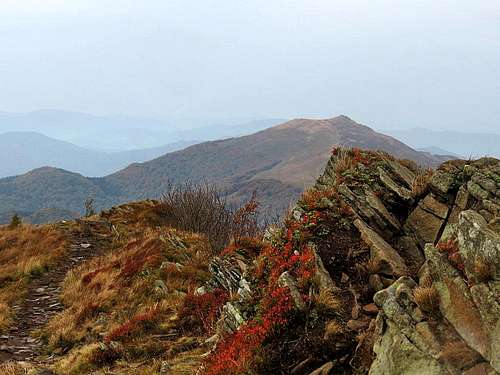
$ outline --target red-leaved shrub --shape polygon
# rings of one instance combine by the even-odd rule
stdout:
[[[183,304],[180,309],[178,315],[182,323],[181,326],[188,331],[197,331],[208,332],[212,330],[217,319],[221,311],[222,307],[229,299],[229,294],[225,291],[221,289],[217,289],[214,291],[199,295],[189,293],[185,298]]]

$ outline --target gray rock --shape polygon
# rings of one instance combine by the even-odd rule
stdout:
[[[379,167],[378,170],[380,179],[385,186],[391,191],[404,201],[409,202],[413,202],[413,195],[411,191],[406,188],[401,186],[394,181],[390,176],[383,168]]]
[[[283,288],[287,288],[288,289],[293,300],[294,304],[298,310],[303,311],[306,309],[306,305],[302,298],[302,297],[298,289],[295,281],[291,275],[286,271],[279,276],[278,281],[278,285]]]
[[[401,276],[409,273],[404,261],[394,248],[386,242],[383,238],[370,228],[360,219],[355,219],[354,224],[359,231],[363,240],[370,248],[370,257],[375,263],[380,273],[384,273],[388,275]]]

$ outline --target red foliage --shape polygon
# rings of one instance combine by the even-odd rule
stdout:
[[[155,325],[158,319],[158,310],[154,308],[149,311],[142,314],[138,314],[131,318],[131,319],[115,329],[105,337],[104,341],[108,343],[115,340],[130,337],[134,333],[142,329],[146,329],[151,327]]]
[[[440,251],[447,254],[448,259],[458,270],[463,271],[465,267],[461,256],[458,251],[459,251],[458,244],[456,240],[452,239],[448,239],[447,241],[438,243],[436,247]]]
[[[311,209],[298,220],[290,218],[286,221],[286,231],[280,244],[275,246],[266,246],[260,252],[255,264],[252,275],[258,284],[258,289],[262,292],[258,312],[255,318],[246,323],[236,332],[224,338],[219,344],[215,351],[206,361],[205,374],[214,375],[244,373],[251,367],[257,351],[286,325],[289,321],[294,305],[287,288],[278,287],[278,278],[286,271],[297,280],[301,293],[307,302],[307,293],[315,271],[316,263],[314,250],[306,245],[308,237],[312,235],[311,228],[317,225],[325,218],[324,214],[315,209]],[[302,200],[309,207],[317,207],[320,200],[324,197],[335,200],[339,205],[337,191],[310,191],[305,193]],[[234,246],[226,250],[229,253],[235,250]],[[207,316],[206,312],[202,312],[202,316]]]
[[[355,213],[354,212],[350,206],[341,202],[341,205],[340,212],[342,216],[347,217],[351,216]]]
[[[146,265],[153,266],[158,265],[161,260],[161,255],[160,250],[162,247],[161,240],[153,239],[143,243],[136,241],[131,243],[126,247],[136,247],[138,248],[127,257],[120,272],[119,277],[123,279],[129,279],[133,277],[142,270]]]
[[[250,321],[243,326],[235,333],[225,338],[218,346],[216,351],[207,361],[205,374],[212,375],[232,374],[244,372],[250,366],[256,350],[261,346],[265,339],[282,327],[287,323],[287,314],[293,309],[293,304],[287,288],[276,288],[271,293],[264,297],[262,304],[262,314],[261,319]]]
[[[447,241],[438,243],[436,247],[440,251],[448,254],[449,255],[458,252],[458,244],[456,240],[452,239],[448,239]]]
[[[220,256],[225,256],[233,254],[239,250],[241,250],[245,253],[251,257],[255,257],[263,250],[264,246],[261,240],[253,237],[241,237],[243,238],[236,239],[227,247],[221,252]]]
[[[97,274],[101,272],[101,269],[97,269],[97,270],[90,272],[86,274],[82,277],[82,283],[86,285],[90,284],[93,279]]]
[[[323,198],[334,199],[338,199],[338,194],[336,190],[332,189],[326,190],[309,190],[303,193],[301,200],[303,201],[305,205],[309,210],[313,210],[317,209],[319,204]]]
[[[208,332],[214,328],[214,325],[220,314],[222,307],[229,299],[229,294],[225,291],[221,289],[216,289],[215,291],[207,293],[201,295],[197,295],[190,293],[186,296],[178,314],[184,328],[190,330],[202,329],[204,332]]]
[[[353,148],[351,152],[352,152],[352,154],[353,160],[355,165],[359,163],[366,165],[370,164],[371,161],[370,160],[361,149],[357,148]]]

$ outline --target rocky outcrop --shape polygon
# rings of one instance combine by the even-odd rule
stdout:
[[[255,288],[269,287],[271,274],[279,288],[286,290],[293,307],[293,316],[299,323],[282,333],[286,341],[275,338],[264,351],[281,351],[274,360],[284,361],[294,374],[331,373],[348,374],[491,374],[500,373],[500,161],[489,158],[472,161],[449,161],[433,173],[420,169],[411,163],[397,160],[382,152],[334,150],[332,158],[314,188],[306,193],[292,210],[283,228],[267,232],[264,240],[274,251],[287,253],[286,259],[274,260],[275,270],[266,268],[270,257],[280,257],[272,252],[255,259],[244,259],[237,253],[225,258],[216,258],[211,267],[213,278],[208,284],[228,291],[234,296],[224,307],[219,326],[226,332],[234,332],[250,318],[258,322],[260,317],[253,308],[263,303],[254,297],[263,293]],[[297,259],[315,264],[311,275],[309,269],[297,273]],[[255,278],[256,268],[260,276]]]
[[[431,193],[421,199],[404,224],[405,232],[415,237],[424,250],[425,262],[419,273],[413,278],[403,277],[388,288],[375,294],[374,300],[381,310],[377,319],[378,329],[374,347],[376,357],[370,369],[370,374],[500,374],[500,231],[498,226],[500,197],[497,192],[500,186],[500,161],[492,159],[482,159],[469,164],[457,161],[447,163],[438,170],[431,182]],[[434,294],[435,309],[423,311]]]
[[[370,286],[375,293],[374,300],[380,311],[374,323],[373,346],[374,360],[370,367],[370,374],[490,374],[500,372],[500,305],[500,160],[486,158],[471,162],[451,161],[444,164],[434,173],[427,186],[418,186],[418,170],[412,171],[399,162],[387,157],[383,157],[367,168],[360,167],[351,180],[335,170],[339,162],[331,161],[323,177],[319,179],[317,188],[325,190],[336,185],[341,196],[354,212],[354,223],[362,240],[370,249],[368,268]]]

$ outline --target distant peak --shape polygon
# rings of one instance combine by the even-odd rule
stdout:
[[[346,115],[340,115],[335,117],[324,119],[313,119],[299,118],[291,120],[283,124],[279,125],[274,128],[279,129],[295,129],[305,131],[309,133],[314,133],[322,130],[326,130],[331,129],[336,126],[347,126],[345,125],[353,126],[360,125]]]
[[[354,120],[353,120],[349,117],[345,115],[340,115],[338,116],[333,118],[333,119],[337,119],[342,120],[350,121],[354,122]]]

